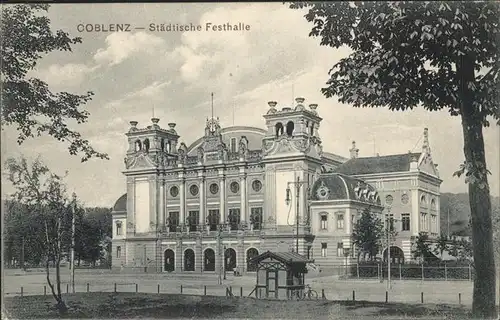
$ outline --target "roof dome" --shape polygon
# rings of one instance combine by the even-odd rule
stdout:
[[[118,199],[115,203],[112,210],[114,212],[126,212],[127,208],[127,195],[126,193],[124,194],[118,198]]]
[[[381,204],[379,196],[375,188],[360,179],[349,176],[336,173],[329,173],[327,174],[322,174],[314,184],[311,190],[311,200],[354,200],[377,205]]]

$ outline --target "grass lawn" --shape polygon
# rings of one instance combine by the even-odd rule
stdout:
[[[468,309],[464,307],[429,304],[410,304],[369,302],[361,301],[327,301],[323,300],[305,301],[293,301],[259,300],[252,298],[229,298],[217,296],[204,296],[169,294],[127,293],[79,293],[63,295],[69,307],[69,312],[64,318],[154,318],[158,319],[175,318],[248,318],[273,319],[416,319],[468,319]],[[54,308],[55,300],[50,296],[26,296],[3,298],[3,312],[5,319],[60,318]]]

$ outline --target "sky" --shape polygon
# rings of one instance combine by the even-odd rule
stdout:
[[[83,107],[91,113],[87,123],[74,126],[98,151],[108,153],[110,160],[93,159],[85,163],[68,153],[66,144],[47,137],[34,138],[18,146],[14,127],[2,127],[2,160],[23,155],[31,160],[39,156],[56,173],[68,172],[66,179],[68,190],[75,192],[86,205],[111,207],[119,196],[125,193],[124,158],[127,146],[126,133],[130,126],[128,121],[138,121],[141,128],[150,125],[152,116],[160,118],[160,125],[166,127],[169,122],[177,123],[176,131],[187,145],[203,135],[205,120],[211,113],[210,93],[214,92],[214,114],[220,118],[222,126],[242,125],[266,128],[262,116],[268,109],[267,101],[277,101],[279,106],[289,106],[295,97],[305,97],[305,104],[317,103],[322,122],[319,130],[325,151],[348,157],[352,141],[356,141],[360,157],[404,153],[421,150],[423,128],[428,128],[433,160],[439,165],[442,192],[467,192],[464,180],[452,176],[463,161],[463,139],[460,119],[449,115],[446,111],[430,112],[419,108],[409,111],[390,111],[384,108],[356,108],[322,96],[320,90],[328,79],[328,71],[338,61],[349,54],[348,50],[320,46],[319,39],[308,36],[312,25],[305,20],[303,11],[292,10],[280,3],[161,3],[121,4],[53,4],[48,13],[53,30],[60,29],[82,38],[82,43],[74,46],[72,52],[52,52],[43,57],[30,75],[46,81],[54,92],[65,91],[77,94],[93,91],[95,97]],[[499,155],[500,131],[498,125],[484,129],[487,164],[492,174],[489,178],[492,195],[499,196]],[[190,24],[203,26],[201,31],[150,31],[149,24]],[[130,25],[131,32],[80,31],[90,25],[108,26],[117,23]],[[205,31],[206,23],[216,25],[243,23],[250,30],[238,31]],[[13,191],[2,173],[3,196]]]

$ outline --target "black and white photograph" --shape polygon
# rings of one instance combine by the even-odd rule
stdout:
[[[500,272],[500,1],[338,1],[334,2],[122,2],[105,3],[17,2],[1,4],[1,134],[2,268],[1,281],[2,319],[499,319]]]

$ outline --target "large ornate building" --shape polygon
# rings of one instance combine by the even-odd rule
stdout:
[[[422,152],[360,158],[354,142],[348,159],[322,150],[322,138],[317,134],[322,118],[318,115],[316,103],[305,107],[303,98],[296,98],[296,106],[277,109],[277,102],[269,102],[269,110],[264,116],[266,129],[238,126],[221,128],[218,119],[208,118],[203,136],[188,146],[180,141],[174,123],[168,123],[168,129],[160,128],[158,118],[153,118],[151,125],[140,129],[133,120],[127,135],[129,145],[125,159],[126,193],[117,200],[113,209],[113,267],[142,268],[149,272],[214,272],[238,268],[243,272],[252,271],[253,267],[247,263],[248,259],[265,251],[295,251],[310,257],[324,270],[346,262],[354,256],[350,238],[354,224],[366,207],[375,215],[391,217],[398,233],[390,253],[396,259],[411,259],[411,241],[421,230],[437,236],[439,228],[439,187],[441,182],[429,148],[427,130],[425,130]]]

